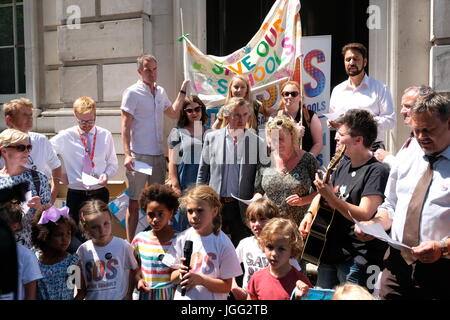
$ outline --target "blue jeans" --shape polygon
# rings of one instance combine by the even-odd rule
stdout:
[[[329,264],[320,264],[318,268],[318,273],[317,286],[324,289],[334,289],[338,285],[348,282],[354,283],[366,287],[367,285],[367,280],[369,275],[367,273],[367,266],[357,264],[351,261],[344,263],[331,265]]]

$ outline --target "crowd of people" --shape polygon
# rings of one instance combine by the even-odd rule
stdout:
[[[6,103],[3,107],[8,128],[0,133],[0,234],[3,245],[0,299],[86,300],[114,300],[129,299],[152,300],[281,300],[305,298],[313,288],[334,290],[333,299],[448,299],[450,258],[450,99],[426,86],[411,87],[405,90],[400,111],[412,134],[395,157],[384,149],[384,133],[396,125],[394,105],[387,86],[365,75],[367,51],[363,45],[355,43],[343,47],[344,65],[349,78],[333,90],[330,105],[331,112],[341,114],[337,119],[328,121],[329,128],[336,131],[336,149],[342,158],[333,171],[322,172],[316,159],[323,149],[322,126],[317,114],[304,106],[301,86],[293,80],[280,85],[281,102],[278,110],[266,110],[261,103],[252,99],[251,87],[247,78],[238,74],[231,80],[226,100],[211,130],[206,130],[207,108],[198,96],[188,95],[190,81],[183,82],[173,104],[157,81],[158,65],[155,56],[145,54],[137,59],[139,81],[124,91],[121,108],[121,134],[130,200],[126,216],[126,240],[113,235],[107,183],[116,173],[119,166],[111,132],[96,125],[96,102],[88,97],[80,97],[72,104],[76,125],[60,132],[50,140],[32,131],[32,102],[23,98]],[[332,218],[325,232],[326,238],[320,251],[317,280],[308,278],[302,254],[319,214],[325,208]],[[390,245],[365,233],[355,221],[367,227],[377,223],[403,246]],[[168,164],[164,155],[165,145],[163,134],[164,115],[178,121],[167,138]],[[66,207],[56,209],[54,205],[60,183],[68,185]],[[150,228],[136,234],[140,210],[145,213]],[[135,170],[138,161],[153,167],[151,176]],[[378,293],[370,278],[374,266],[383,271],[377,278]],[[87,177],[97,180],[95,184],[87,183]]]

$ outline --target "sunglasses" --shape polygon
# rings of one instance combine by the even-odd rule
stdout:
[[[13,148],[20,152],[24,152],[26,150],[30,152],[32,149],[32,145],[30,144],[28,145],[12,145],[4,147],[6,148]]]
[[[201,112],[201,108],[202,109],[199,105],[199,107],[196,107],[192,109],[191,108],[183,110],[185,111],[185,112],[190,114],[190,113],[194,112],[197,113]]]
[[[293,96],[292,97],[294,98],[298,96],[299,94],[299,92],[295,91],[293,92],[282,92],[282,96],[285,97]]]

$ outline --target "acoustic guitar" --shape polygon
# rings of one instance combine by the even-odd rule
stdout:
[[[315,265],[319,265],[324,248],[327,240],[327,236],[330,226],[334,219],[335,209],[330,208],[325,200],[318,194],[313,200],[308,211],[312,212],[314,218],[312,222],[311,227],[305,242],[301,258],[306,261]],[[333,157],[328,165],[324,179],[325,184],[329,181],[331,174],[335,169],[344,155],[345,151],[345,146],[343,146]]]

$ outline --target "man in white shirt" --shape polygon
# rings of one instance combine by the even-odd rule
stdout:
[[[329,112],[343,114],[350,109],[363,109],[371,112],[378,124],[378,136],[372,147],[373,152],[380,147],[384,149],[384,142],[385,132],[395,127],[396,117],[391,94],[388,87],[384,84],[374,79],[367,76],[364,69],[367,65],[367,50],[364,45],[357,43],[350,43],[343,47],[342,52],[344,59],[345,70],[349,77],[348,79],[335,87],[332,92],[330,100]],[[329,129],[336,129],[340,126],[334,121],[328,120]]]
[[[96,105],[93,99],[86,97],[80,97],[73,104],[74,115],[78,124],[72,127],[61,131],[54,137],[50,140],[55,150],[63,158],[68,180],[67,205],[70,210],[70,214],[78,225],[79,219],[79,211],[84,201],[97,199],[107,203],[109,202],[109,192],[106,187],[108,180],[116,174],[118,167],[118,163],[113,140],[111,132],[101,127],[95,126],[96,116]],[[97,183],[93,185],[85,180],[82,176],[86,177],[90,176],[98,179]],[[72,239],[71,250],[76,250],[79,244],[76,240]]]
[[[126,167],[130,200],[126,216],[126,226],[127,238],[130,243],[134,238],[139,216],[139,208],[138,201],[140,194],[146,183],[150,184],[155,183],[164,184],[166,172],[166,161],[164,156],[163,135],[164,114],[173,119],[178,119],[179,113],[186,94],[186,88],[189,81],[184,81],[177,96],[176,100],[172,105],[163,87],[157,85],[157,62],[155,56],[144,54],[137,59],[138,67],[140,78],[137,82],[125,90],[123,94],[121,109],[121,123],[122,141],[125,155],[124,166]],[[135,171],[135,160],[146,163],[152,167],[152,176]]]
[[[403,157],[401,163],[397,162],[391,170],[385,194],[386,198],[384,202],[378,209],[376,216],[366,224],[380,223],[386,231],[391,229],[391,237],[395,240],[408,244],[412,233],[415,237],[415,243],[409,245],[412,249],[401,249],[390,247],[385,257],[385,266],[381,279],[381,298],[386,299],[445,299],[449,297],[450,279],[450,256],[448,255],[450,242],[450,100],[442,95],[433,92],[427,95],[419,97],[411,111],[413,132],[422,151],[411,157]],[[363,234],[356,225],[354,232],[363,239],[370,239],[370,236]],[[429,171],[431,176],[426,184],[423,179]],[[411,223],[413,215],[417,217],[416,224]],[[415,215],[416,207],[419,211],[420,215]],[[414,208],[413,204],[418,201],[419,205]]]
[[[44,135],[30,131],[33,125],[33,106],[31,100],[25,98],[15,99],[2,105],[5,116],[6,123],[9,128],[16,129],[28,134],[30,138],[30,144],[34,147],[30,153],[28,162],[29,168],[39,171],[45,174],[49,180],[52,179],[52,183],[51,204],[55,202],[58,192],[59,182],[61,178],[61,163],[52,147],[51,143],[49,141]],[[4,166],[3,160],[1,159],[0,167]]]

